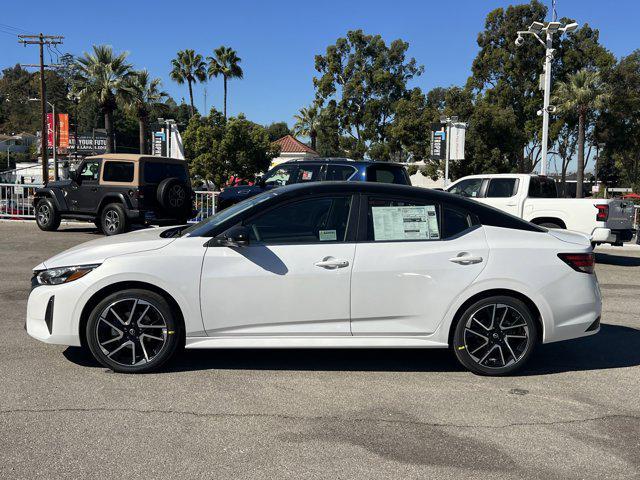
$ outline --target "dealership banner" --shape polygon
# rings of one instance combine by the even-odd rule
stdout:
[[[51,149],[54,143],[54,115],[51,113],[47,113],[47,146]]]
[[[58,147],[67,149],[69,145],[69,119],[68,114],[58,114],[57,119]]]

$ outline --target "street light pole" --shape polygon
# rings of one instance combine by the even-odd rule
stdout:
[[[543,108],[541,112],[543,117],[541,154],[541,167],[540,171],[541,175],[546,175],[547,169],[548,144],[549,122],[549,113],[555,112],[555,107],[550,105],[551,83],[551,63],[554,55],[553,42],[553,33],[560,33],[558,34],[574,32],[577,28],[578,24],[574,22],[563,26],[560,22],[553,21],[547,23],[537,22],[533,22],[526,31],[518,31],[515,43],[518,47],[524,44],[524,35],[533,35],[545,48]],[[543,32],[545,36],[545,41],[540,36]]]

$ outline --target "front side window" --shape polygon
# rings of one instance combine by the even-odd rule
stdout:
[[[325,177],[325,181],[345,181],[349,179],[356,172],[355,168],[351,166],[341,165],[328,165]]]
[[[449,193],[456,194],[464,197],[473,198],[479,197],[483,179],[479,178],[463,180],[457,183],[448,190]]]
[[[251,240],[255,242],[300,244],[334,242],[341,242],[345,241],[351,205],[351,196],[332,196],[328,197],[320,197],[292,202],[272,209],[254,219],[250,220],[244,224],[251,229]]]
[[[297,179],[295,183],[304,183],[311,182],[319,180],[321,165],[301,165],[298,169],[297,175]]]
[[[518,180],[514,178],[494,178],[490,180],[489,185],[487,189],[486,197],[491,198],[506,198],[514,196],[517,191]]]
[[[103,173],[103,181],[112,182],[129,182],[133,181],[134,173],[134,162],[123,162],[109,161],[104,164]]]
[[[80,171],[79,176],[82,182],[89,181],[97,181],[99,176],[99,165],[100,167],[99,161],[88,161],[83,164]]]
[[[297,169],[297,166],[290,165],[286,166],[277,167],[270,173],[265,177],[264,182],[265,185],[275,187],[283,186],[295,183],[295,178],[294,174]]]
[[[438,214],[438,207],[434,204],[428,204],[417,201],[405,201],[372,197],[368,199],[367,216],[367,241],[401,241],[424,240],[437,240],[441,238]]]

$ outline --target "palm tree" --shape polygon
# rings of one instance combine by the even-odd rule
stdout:
[[[294,115],[295,122],[293,129],[295,134],[309,137],[311,141],[311,148],[316,151],[316,144],[317,132],[320,122],[320,116],[316,107],[314,105],[309,107],[304,107],[300,109],[299,114]]]
[[[127,51],[116,55],[111,46],[103,45],[93,45],[93,53],[84,52],[84,56],[77,60],[78,72],[78,92],[79,96],[90,95],[96,98],[103,114],[107,136],[106,153],[112,153],[114,148],[113,137],[113,112],[116,107],[116,101],[123,96],[125,83],[132,74],[131,65],[126,62]]]
[[[140,154],[145,154],[146,136],[146,127],[151,105],[160,102],[169,96],[167,93],[160,90],[161,84],[161,80],[158,78],[151,79],[147,70],[137,72],[126,82],[125,89],[124,100],[134,111],[139,123],[139,148]]]
[[[236,51],[228,47],[222,46],[214,50],[215,57],[206,57],[209,62],[208,73],[209,77],[217,77],[221,75],[223,76],[224,86],[224,102],[223,109],[224,117],[227,118],[227,80],[233,78],[243,79],[243,71],[239,64],[242,60],[237,55]]]
[[[170,77],[179,84],[183,84],[187,82],[189,90],[190,104],[190,116],[194,115],[194,106],[192,84],[198,81],[202,82],[206,80],[206,66],[200,54],[196,54],[194,50],[188,49],[177,52],[177,57],[171,61],[173,68],[170,73]]]
[[[585,162],[584,149],[588,117],[592,112],[602,109],[608,100],[608,96],[598,71],[583,69],[570,75],[565,82],[558,82],[553,101],[561,112],[574,112],[578,118],[577,173],[576,198],[582,198]]]

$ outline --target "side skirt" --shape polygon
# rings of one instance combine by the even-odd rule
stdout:
[[[422,337],[391,337],[342,336],[338,337],[219,337],[215,338],[209,337],[187,337],[185,347],[191,349],[226,348],[447,348],[449,344]]]

